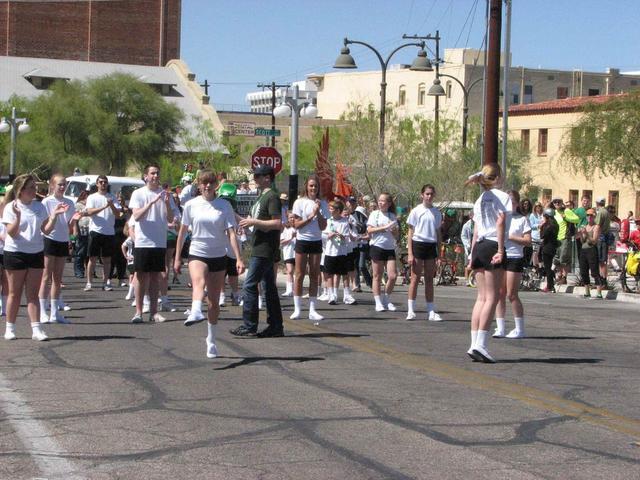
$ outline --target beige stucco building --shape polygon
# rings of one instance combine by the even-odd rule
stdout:
[[[562,146],[567,140],[572,127],[582,115],[582,107],[588,102],[605,102],[612,97],[598,96],[596,97],[584,97],[513,106],[509,110],[509,134],[512,138],[520,140],[530,149],[530,160],[526,169],[532,180],[532,184],[540,188],[540,201],[545,205],[553,198],[559,197],[565,200],[572,199],[578,207],[581,196],[586,195],[594,200],[599,197],[606,197],[608,205],[614,205],[619,216],[624,217],[628,211],[634,212],[635,216],[640,216],[640,192],[630,184],[613,177],[599,177],[589,180],[561,161]]]

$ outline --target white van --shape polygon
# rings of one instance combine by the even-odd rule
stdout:
[[[140,178],[129,177],[107,176],[109,183],[109,192],[116,196],[121,191],[126,199],[129,199],[133,190],[145,185]],[[85,190],[90,190],[95,186],[98,175],[79,175],[75,176],[66,177],[67,185],[64,195],[76,200],[80,193]]]

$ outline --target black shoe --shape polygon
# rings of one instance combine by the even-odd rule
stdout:
[[[256,330],[250,329],[246,327],[242,325],[234,329],[230,330],[230,333],[235,336],[242,337],[256,336]]]
[[[257,337],[260,338],[284,337],[284,332],[282,327],[278,328],[270,326],[269,326],[257,333]]]

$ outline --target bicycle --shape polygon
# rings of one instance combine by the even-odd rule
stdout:
[[[436,285],[457,285],[457,280],[458,264],[460,263],[461,257],[464,253],[464,248],[462,244],[447,243],[443,243],[440,250],[440,256],[437,263],[436,270]]]
[[[540,289],[541,277],[539,269],[532,265],[524,267],[522,274],[520,285],[520,290],[525,291],[539,291]]]

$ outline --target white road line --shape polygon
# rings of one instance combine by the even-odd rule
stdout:
[[[0,373],[0,405],[23,445],[39,468],[42,476],[48,479],[82,480],[83,477],[79,476],[75,473],[78,469],[69,461],[61,456],[66,454],[55,441],[42,423],[33,418],[33,411],[26,401],[11,386],[4,376]]]

